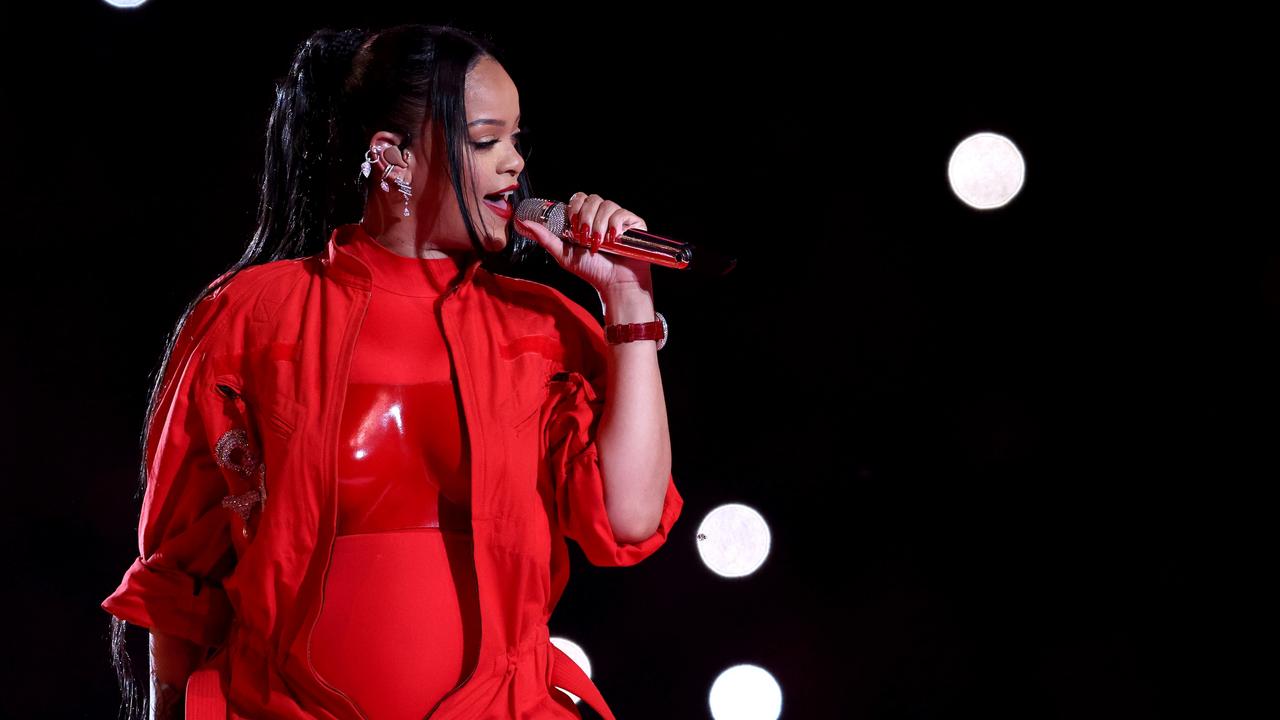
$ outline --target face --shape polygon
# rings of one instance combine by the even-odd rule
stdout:
[[[511,221],[486,203],[484,197],[515,185],[525,165],[518,146],[520,112],[518,91],[511,78],[498,62],[486,56],[480,60],[466,77],[465,100],[469,145],[464,151],[463,193],[471,201],[471,187],[475,194],[471,218],[487,249],[499,250],[506,244],[506,229]],[[448,179],[448,157],[442,129],[429,121],[417,140],[412,143],[413,159],[413,197],[410,201],[412,217],[417,219],[415,233],[418,244],[448,250],[472,250],[454,191]],[[391,196],[402,204],[390,206],[398,211],[404,207],[401,196],[393,192]]]

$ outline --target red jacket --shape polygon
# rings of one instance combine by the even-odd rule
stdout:
[[[102,608],[137,625],[220,648],[211,661],[233,714],[254,718],[361,718],[353,703],[318,677],[308,659],[308,642],[323,601],[324,578],[336,532],[338,431],[350,361],[371,292],[369,267],[342,248],[354,226],[335,229],[324,254],[249,267],[197,305],[182,328],[166,370],[146,449],[148,481],[139,523],[139,556]],[[441,297],[444,332],[456,373],[472,459],[472,522],[483,633],[477,666],[470,678],[438,705],[432,719],[500,720],[576,717],[551,695],[553,685],[565,687],[611,717],[586,677],[549,643],[548,620],[568,581],[567,537],[574,539],[594,566],[625,566],[638,563],[665,543],[684,503],[670,477],[657,532],[640,543],[617,542],[607,516],[595,437],[603,407],[610,351],[598,320],[563,294],[543,284],[498,275],[481,268],[477,257],[456,287]]]

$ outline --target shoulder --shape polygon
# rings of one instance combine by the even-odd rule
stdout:
[[[184,325],[183,334],[202,335],[210,333],[221,335],[231,328],[246,325],[250,319],[259,314],[263,306],[272,306],[271,298],[277,298],[294,286],[306,274],[305,259],[284,259],[245,267],[238,270],[230,270],[220,275],[207,285]]]
[[[219,276],[207,286],[205,294],[201,301],[226,312],[250,312],[261,300],[285,293],[306,274],[305,258],[279,260],[245,267],[237,271],[229,271]]]

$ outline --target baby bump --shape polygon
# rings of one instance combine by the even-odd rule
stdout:
[[[435,528],[412,528],[394,531],[338,535],[325,583],[323,602],[311,641],[312,663],[322,678],[352,699],[371,720],[410,718],[418,720],[472,670],[478,649],[479,618],[470,534]]]

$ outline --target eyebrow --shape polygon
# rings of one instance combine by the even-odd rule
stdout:
[[[468,123],[468,127],[480,125],[497,125],[504,126],[507,124],[503,120],[488,118],[482,118]],[[515,123],[518,127],[521,116],[517,116]]]

